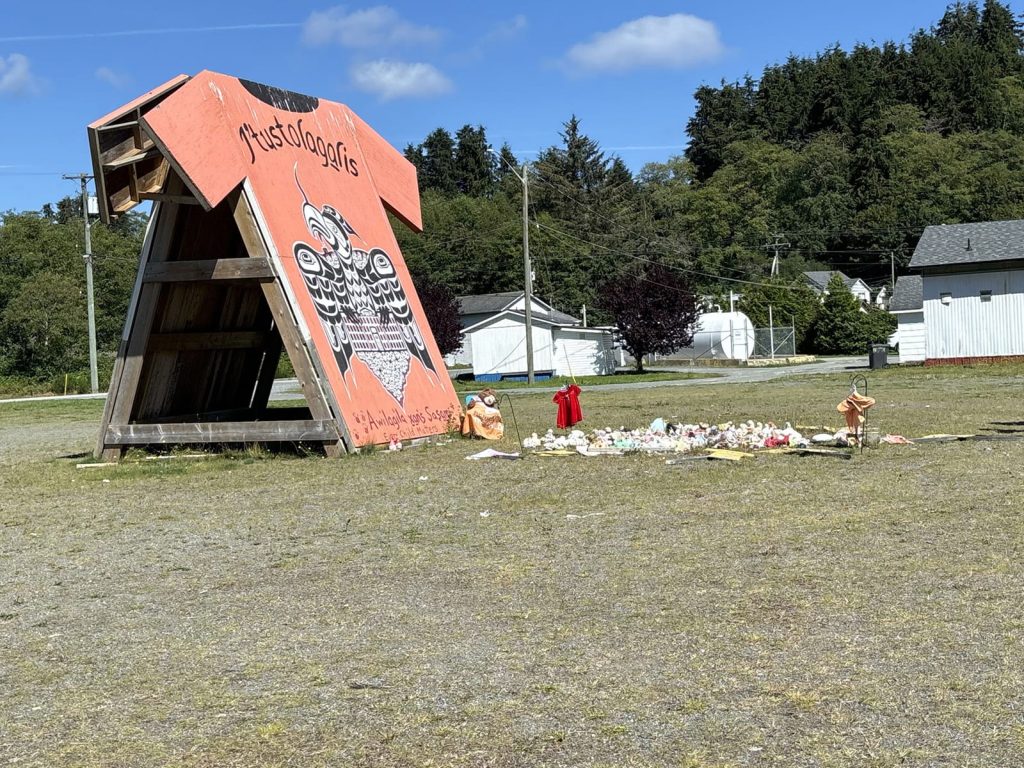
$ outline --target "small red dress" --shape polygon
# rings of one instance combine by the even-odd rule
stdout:
[[[555,394],[552,401],[558,405],[556,424],[558,429],[567,429],[582,421],[583,416],[579,400],[580,388],[575,383],[561,388]]]

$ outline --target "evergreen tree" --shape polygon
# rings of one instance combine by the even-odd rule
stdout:
[[[814,344],[816,351],[822,354],[857,354],[865,351],[863,324],[860,304],[837,273],[832,275],[826,287],[827,292],[814,326]]]
[[[445,196],[455,195],[458,190],[455,168],[455,143],[450,133],[442,128],[437,128],[427,136],[420,148],[423,157],[420,169],[420,190],[434,190]]]
[[[792,322],[794,328],[796,349],[801,352],[809,350],[811,331],[817,318],[821,305],[820,299],[809,287],[799,282],[789,282],[779,278],[763,283],[742,286],[742,296],[736,308],[747,315],[755,327],[762,328],[768,327],[770,321],[779,326]]]
[[[718,89],[707,86],[699,87],[694,95],[697,105],[693,116],[688,122],[686,131],[692,140],[686,150],[686,157],[693,163],[696,179],[706,180],[722,165],[725,148],[733,142],[751,137],[754,133],[754,103],[755,85],[749,76],[743,83],[723,84]]]
[[[490,194],[495,184],[495,158],[489,153],[484,126],[473,127],[467,124],[456,133],[456,146],[454,156],[454,171],[456,187],[460,193],[475,196]]]
[[[542,183],[535,198],[539,209],[551,211],[563,218],[569,218],[580,213],[591,201],[587,198],[604,184],[607,176],[607,162],[597,142],[581,132],[579,119],[574,114],[564,125],[561,134],[563,145],[550,147],[541,153],[535,165],[538,177]]]

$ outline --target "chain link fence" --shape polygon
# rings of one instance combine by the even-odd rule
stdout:
[[[751,357],[765,358],[790,357],[796,355],[796,346],[795,329],[791,326],[774,326],[776,327],[754,329],[754,349]]]

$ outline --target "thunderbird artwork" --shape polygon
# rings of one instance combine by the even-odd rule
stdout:
[[[353,246],[353,238],[360,239],[354,229],[334,207],[326,204],[319,209],[309,201],[296,178],[303,200],[302,211],[309,233],[319,244],[314,246],[301,241],[294,243],[294,255],[336,359],[344,382],[351,368],[351,358],[356,355],[373,374],[388,393],[402,405],[411,358],[415,357],[436,376],[436,371],[392,260],[384,249],[373,247],[363,249]]]

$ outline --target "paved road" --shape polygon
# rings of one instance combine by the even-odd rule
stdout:
[[[868,369],[866,356],[828,358],[812,363],[798,365],[749,368],[745,367],[731,368],[717,368],[684,366],[668,368],[655,367],[648,370],[681,372],[713,375],[707,378],[623,383],[599,385],[601,390],[617,390],[638,389],[671,386],[699,386],[763,382],[793,375],[848,373],[852,376]],[[282,379],[275,381],[270,398],[276,400],[299,397],[297,379]],[[516,388],[505,390],[508,395],[555,392],[558,387],[538,385],[530,388]],[[897,364],[898,359],[891,362]]]
[[[793,375],[848,373],[852,376],[857,372],[867,370],[867,362],[865,356],[830,358],[808,364],[759,368],[716,368],[683,366],[668,368],[655,367],[649,370],[666,370],[702,374],[719,374],[707,378],[610,384],[600,385],[603,390],[618,390],[681,386],[699,386],[763,382]],[[277,401],[301,397],[297,379],[276,379],[269,399]],[[105,393],[93,395],[75,395],[15,398],[0,400],[0,404],[54,400],[95,399],[105,398]],[[506,390],[509,395],[556,392],[557,387],[540,385],[530,388],[518,388]]]

